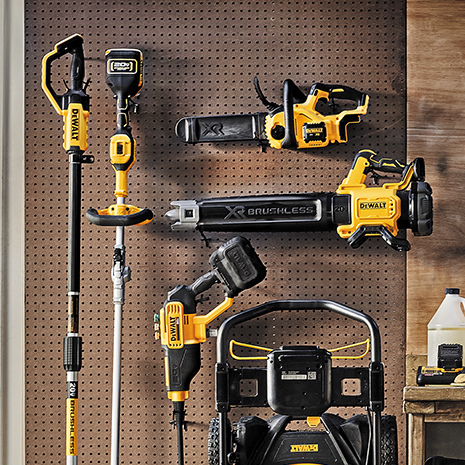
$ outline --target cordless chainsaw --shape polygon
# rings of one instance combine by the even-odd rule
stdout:
[[[228,142],[257,142],[263,147],[270,146],[277,149],[304,149],[324,147],[331,143],[344,143],[348,141],[347,126],[352,123],[359,123],[362,115],[366,114],[370,98],[365,94],[347,86],[317,83],[312,86],[308,96],[301,91],[291,79],[285,80],[283,86],[283,105],[267,101],[255,76],[254,85],[259,98],[269,111],[250,114],[195,116],[185,117],[177,122],[175,130],[177,136],[185,143]]]
[[[410,243],[405,239],[399,237],[399,231],[410,228],[416,236],[429,236],[432,232],[433,223],[432,189],[425,179],[424,159],[418,158],[408,164],[404,164],[394,159],[381,157],[371,150],[362,150],[356,156],[348,175],[343,181],[335,193],[309,193],[245,196],[211,199],[175,201],[171,203],[175,208],[164,215],[172,224],[172,230],[225,231],[250,231],[261,232],[284,231],[325,231],[336,230],[340,237],[347,239],[350,247],[357,248],[372,236],[381,236],[390,246],[399,251],[409,251]],[[364,183],[369,174],[377,184],[381,176],[379,173],[400,173],[400,181],[369,187]]]

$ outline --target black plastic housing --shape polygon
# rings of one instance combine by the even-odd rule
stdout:
[[[268,390],[267,397],[270,408],[277,413],[295,416],[319,416],[329,408],[331,404],[331,355],[327,350],[312,346],[285,346],[272,351],[267,358],[267,380]]]
[[[131,49],[112,49],[107,51],[105,56],[106,62],[106,69],[105,82],[111,89],[115,95],[119,95],[123,98],[130,98],[135,96],[142,89],[142,75],[143,59],[141,50]]]
[[[438,359],[437,366],[447,371],[453,370],[458,368],[462,368],[463,364],[463,346],[460,344],[440,344],[438,347]]]
[[[214,269],[220,281],[225,287],[225,291],[229,297],[234,297],[244,290],[249,289],[263,280],[266,275],[266,269],[248,240],[241,236],[237,236],[224,244],[216,251],[212,254],[209,261],[211,265]]]

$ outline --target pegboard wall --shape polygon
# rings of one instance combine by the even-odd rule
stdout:
[[[115,229],[91,226],[83,216],[88,207],[103,208],[113,203],[114,173],[108,161],[108,140],[116,129],[114,98],[104,81],[104,53],[108,48],[135,47],[145,54],[144,87],[138,99],[140,114],[130,116],[137,147],[137,160],[129,175],[129,204],[151,208],[156,218],[149,225],[125,228],[126,260],[132,271],[132,280],[127,283],[123,319],[122,395],[120,463],[127,464],[176,464],[175,434],[171,429],[171,407],[165,392],[162,348],[154,338],[153,315],[160,310],[169,290],[178,284],[189,284],[209,270],[209,254],[235,233],[209,233],[210,249],[197,233],[172,231],[164,216],[173,200],[252,194],[335,191],[346,175],[357,151],[366,148],[404,161],[405,155],[405,2],[400,0],[242,1],[91,1],[26,0],[26,248],[27,464],[62,464],[64,459],[66,375],[62,366],[62,339],[66,333],[67,307],[66,282],[67,256],[68,159],[62,147],[62,122],[41,90],[41,59],[60,41],[76,32],[83,36],[86,74],[90,79],[89,153],[96,158],[92,165],[83,165],[80,333],[83,339],[83,366],[79,376],[79,462],[97,464],[109,462],[113,320],[111,266]],[[225,316],[267,301],[283,298],[328,299],[362,310],[375,318],[381,329],[386,377],[386,413],[397,415],[401,464],[405,461],[405,425],[401,406],[404,381],[405,325],[405,254],[394,251],[380,239],[372,239],[354,250],[334,232],[310,233],[245,233],[267,268],[267,280],[240,295]],[[262,150],[255,144],[243,143],[185,145],[174,134],[175,121],[188,115],[246,113],[265,111],[253,88],[253,77],[258,76],[267,99],[281,102],[283,80],[290,78],[306,93],[315,82],[346,84],[370,95],[370,107],[361,124],[349,126],[349,143],[306,151]],[[291,314],[268,317],[261,328],[243,329],[242,339],[284,340],[333,347],[359,341],[364,331],[346,320],[310,311],[295,316]],[[187,405],[186,464],[206,464],[208,421],[214,414],[214,339],[203,345],[203,369],[194,381]],[[199,310],[204,313],[222,300],[221,288],[214,289]]]

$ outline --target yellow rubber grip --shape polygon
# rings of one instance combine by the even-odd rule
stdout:
[[[126,198],[128,195],[128,172],[135,162],[135,153],[136,141],[124,134],[116,134],[110,138],[110,160],[115,172],[116,178],[114,195],[118,198],[122,197]]]
[[[81,104],[75,104],[71,103],[68,108],[62,112],[64,119],[64,128],[63,126],[64,133],[63,137],[64,139],[63,148],[67,151],[73,148],[81,150],[83,152],[87,150],[88,146],[88,137],[87,133],[88,129],[89,111],[84,111]]]

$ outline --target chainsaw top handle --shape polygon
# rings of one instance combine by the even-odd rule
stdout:
[[[83,83],[84,77],[84,65],[83,38],[79,34],[75,34],[56,44],[54,50],[44,56],[42,63],[42,86],[45,93],[51,102],[58,114],[63,115],[64,110],[66,110],[69,103],[79,103],[83,105],[84,109],[88,110],[89,104],[89,98],[85,92],[85,87]],[[69,75],[70,81],[70,88],[65,94],[59,95],[53,88],[51,81],[52,62],[68,54],[72,55],[72,58]]]
[[[285,79],[283,86],[283,103],[285,127],[285,135],[281,145],[282,148],[295,149],[299,146],[298,145],[295,133],[295,129],[293,107],[295,103],[303,103],[306,101],[307,97],[296,85],[291,79]]]

